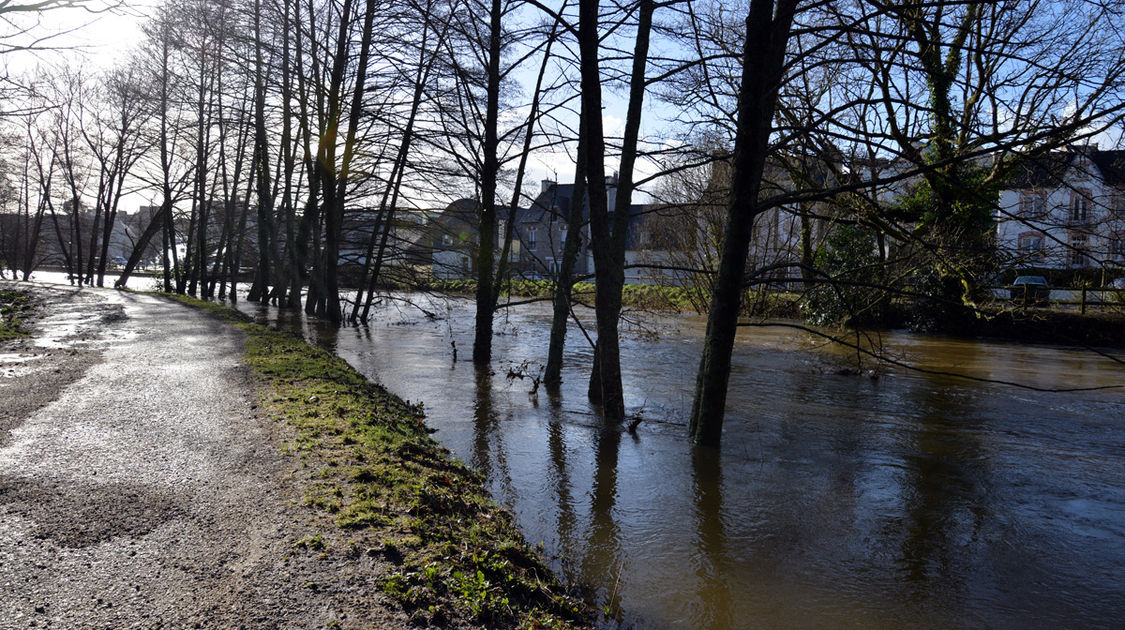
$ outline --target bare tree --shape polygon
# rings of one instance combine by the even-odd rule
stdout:
[[[758,199],[777,97],[783,75],[785,57],[797,4],[797,0],[752,0],[745,22],[746,33],[742,56],[742,69],[736,141],[733,162],[732,192],[727,214],[718,273],[714,286],[690,421],[690,431],[695,442],[704,445],[717,445],[720,439],[730,373],[731,356],[737,327],[743,278],[753,220],[763,210]]]

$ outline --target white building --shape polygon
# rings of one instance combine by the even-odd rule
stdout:
[[[1073,147],[1027,163],[1012,180],[1011,187],[1000,194],[997,221],[997,246],[1002,260],[1009,268],[1077,269],[1125,266],[1125,151],[1101,151],[1094,145],[1090,147]]]

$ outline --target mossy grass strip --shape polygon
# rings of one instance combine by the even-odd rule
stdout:
[[[641,283],[630,283],[623,286],[622,305],[627,308],[654,311],[703,314],[710,306],[710,295],[705,285],[691,286],[662,285]],[[761,290],[748,290],[744,297],[743,315],[748,316],[794,318],[800,315],[799,307],[802,296],[796,293]],[[515,279],[505,282],[501,287],[502,294],[517,302],[526,299],[552,299],[556,287],[552,280],[535,280]],[[423,290],[454,296],[471,297],[475,294],[477,282],[473,279],[433,279],[422,285],[392,285],[392,288],[408,291]],[[572,293],[574,300],[593,305],[595,298],[595,284],[588,282],[578,282],[573,285]]]
[[[490,627],[573,628],[590,626],[591,608],[569,594],[546,567],[538,552],[523,539],[509,513],[498,507],[485,492],[480,475],[457,460],[427,434],[422,405],[412,405],[367,380],[336,355],[310,345],[295,335],[250,322],[248,316],[227,307],[174,295],[177,300],[205,309],[231,322],[246,335],[245,361],[262,386],[262,408],[272,417],[291,426],[293,436],[283,449],[316,470],[305,492],[306,504],[324,513],[353,540],[363,540],[368,554],[383,556],[398,568],[381,581],[383,591],[420,619],[441,626],[466,622]],[[316,534],[297,543],[304,548],[324,548],[323,538]]]
[[[26,320],[29,315],[33,305],[31,295],[25,291],[10,289],[0,289],[0,342],[7,341],[28,336],[29,333],[25,326]]]

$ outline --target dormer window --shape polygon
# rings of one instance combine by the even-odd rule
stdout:
[[[1093,165],[1085,149],[1080,149],[1072,162],[1075,173],[1075,179],[1080,180],[1086,180],[1090,176]]]

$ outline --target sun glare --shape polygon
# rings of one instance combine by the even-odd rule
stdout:
[[[43,63],[54,63],[60,59],[73,58],[97,68],[108,68],[124,58],[137,43],[141,35],[140,27],[147,9],[151,9],[151,3],[146,1],[127,2],[112,10],[104,10],[104,3],[98,3],[98,7],[90,5],[91,11],[79,6],[67,7],[8,16],[7,23],[2,25],[1,45],[12,51],[4,56],[9,72],[26,70]]]

